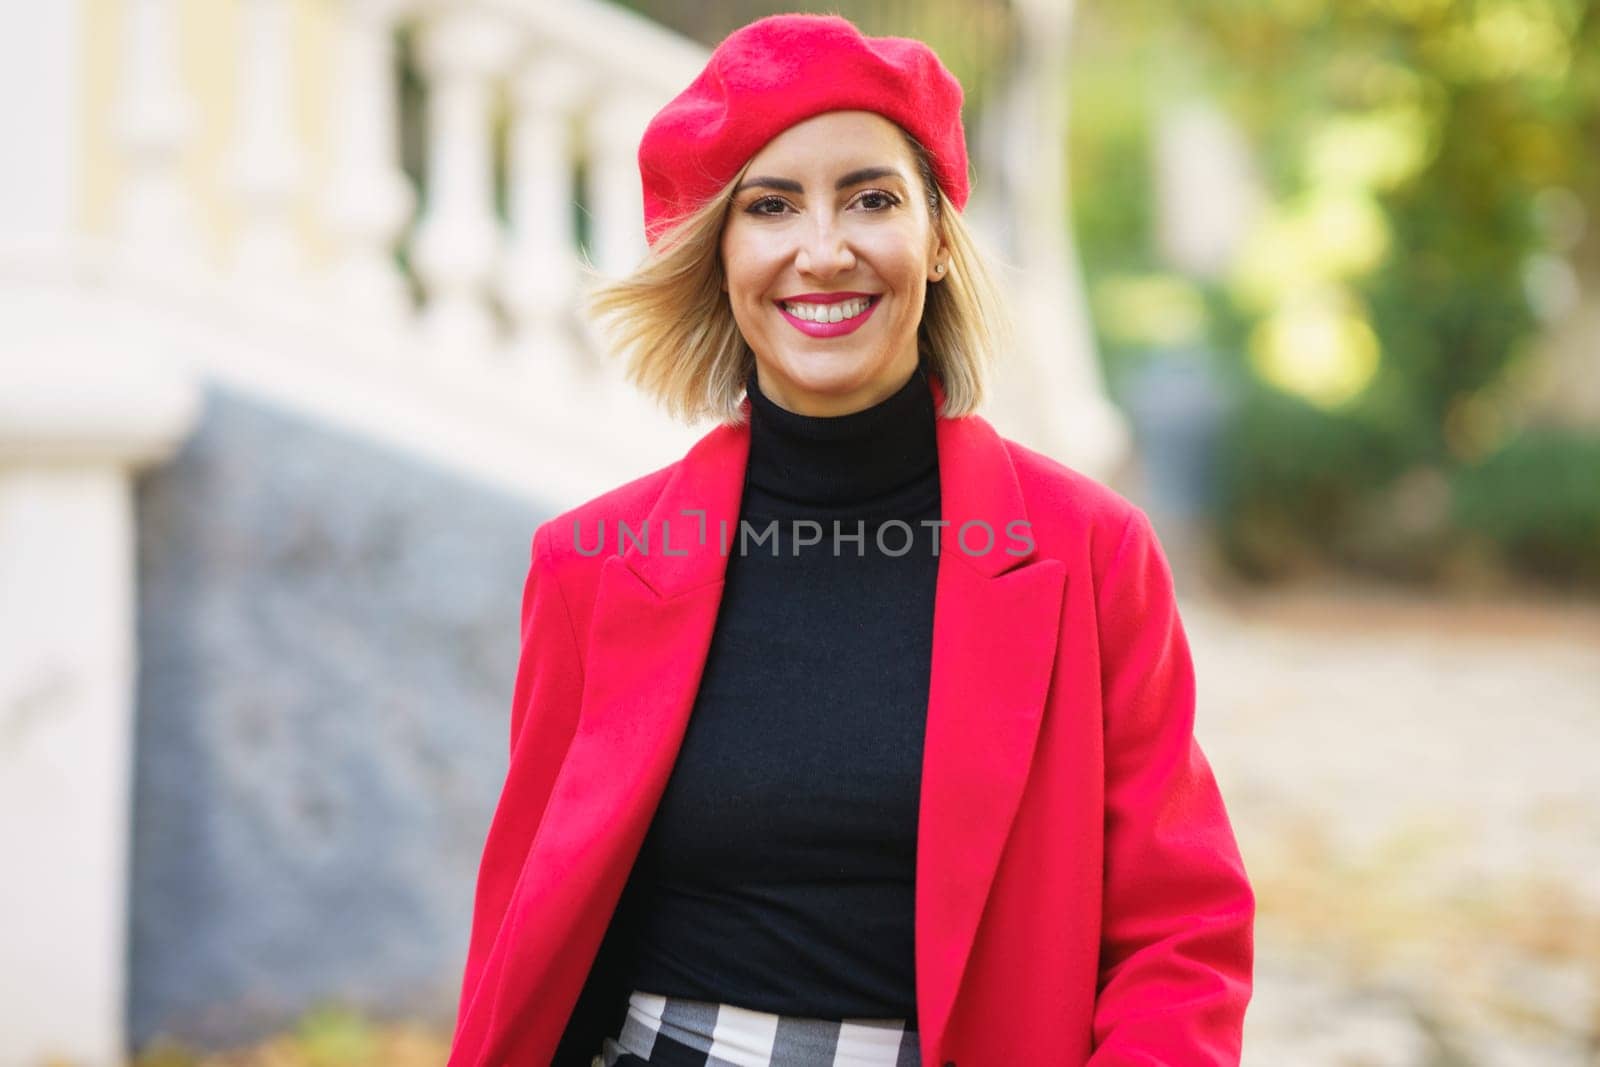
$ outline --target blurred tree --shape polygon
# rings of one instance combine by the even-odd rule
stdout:
[[[1269,574],[1315,551],[1404,573],[1393,553],[1411,553],[1412,573],[1435,573],[1468,515],[1492,510],[1491,493],[1514,479],[1473,475],[1478,466],[1516,445],[1528,419],[1515,388],[1543,324],[1540,287],[1555,275],[1600,285],[1600,237],[1590,225],[1579,240],[1557,239],[1549,223],[1551,194],[1591,219],[1600,211],[1600,5],[1580,0],[1126,0],[1085,7],[1078,41],[1071,150],[1077,226],[1113,382],[1117,364],[1149,348],[1176,291],[1193,290],[1181,307],[1205,306],[1212,343],[1233,358],[1244,409],[1232,431],[1221,523],[1230,550],[1246,568]],[[1158,261],[1148,190],[1150,131],[1163,104],[1197,92],[1215,99],[1250,134],[1272,198],[1227,276],[1218,283],[1172,277]],[[1420,484],[1418,470],[1434,471],[1473,499],[1470,508],[1435,507],[1428,537],[1359,537],[1374,520],[1373,501],[1394,485]],[[1562,495],[1561,515],[1592,516],[1600,509],[1600,478],[1574,480],[1562,474],[1534,491]],[[1600,529],[1577,520],[1562,524],[1560,559],[1600,556]],[[1538,480],[1540,464],[1498,466]],[[1167,301],[1130,306],[1129,292]],[[1575,455],[1586,447],[1585,434],[1568,434]],[[1537,455],[1561,447],[1542,437]]]

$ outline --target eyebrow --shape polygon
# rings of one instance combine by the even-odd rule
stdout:
[[[835,189],[840,190],[865,182],[885,178],[896,178],[904,182],[904,177],[898,169],[892,167],[872,166],[851,171],[840,178],[835,184]],[[765,187],[798,194],[804,191],[800,183],[791,179],[775,177],[755,177],[745,181],[735,191],[735,195],[751,187]]]

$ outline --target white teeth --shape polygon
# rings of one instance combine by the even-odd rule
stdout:
[[[854,317],[864,312],[871,302],[869,298],[857,298],[851,300],[825,305],[798,303],[786,303],[782,305],[795,317],[814,322],[833,323]]]

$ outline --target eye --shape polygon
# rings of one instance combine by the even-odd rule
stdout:
[[[879,190],[870,190],[862,194],[860,199],[864,202],[870,199],[875,198],[884,202],[883,206],[876,208],[868,208],[869,211],[879,212],[885,211],[899,203],[899,199],[891,193]]]
[[[777,196],[767,196],[759,199],[747,206],[746,211],[751,214],[762,215],[774,215],[780,213],[779,211],[768,211],[762,209],[763,205],[776,205],[781,209],[785,203]]]

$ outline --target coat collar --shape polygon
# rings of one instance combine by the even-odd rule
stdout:
[[[515,1062],[528,1018],[540,1018],[531,991],[557,992],[552,1020],[574,1004],[668,780],[690,716],[714,629],[726,568],[719,529],[736,534],[750,437],[748,422],[720,425],[701,438],[673,470],[648,516],[649,548],[638,542],[604,560],[593,608],[579,726],[554,787],[501,936],[507,968],[525,971],[513,982],[500,975],[484,1064]],[[1021,556],[1006,524],[1029,517],[1007,445],[987,421],[976,415],[953,419],[939,415],[937,427],[943,526],[936,580],[933,650],[920,796],[915,901],[915,977],[923,1062],[940,1062],[941,1046],[988,894],[1026,781],[1054,664],[1067,569],[1061,561],[1042,557],[1034,546]],[[973,528],[965,552],[955,543],[959,528],[979,519],[993,531],[994,547],[981,553],[982,527]],[[930,374],[937,411],[943,407],[943,383]],[[655,539],[670,528],[669,545]]]

